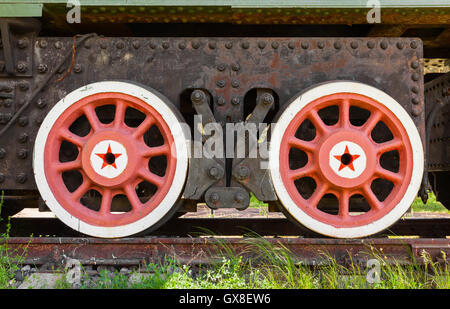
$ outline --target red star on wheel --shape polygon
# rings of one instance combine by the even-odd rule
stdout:
[[[354,171],[354,166],[353,164],[354,160],[355,160],[361,156],[359,155],[354,155],[350,154],[349,150],[347,144],[345,148],[344,154],[340,156],[336,155],[333,156],[342,163],[340,164],[338,172],[339,170],[340,172],[343,168],[347,167],[353,171]],[[342,157],[346,158],[343,160],[349,162],[345,164],[343,162]]]
[[[117,169],[116,162],[115,164],[115,159],[121,156],[122,155],[118,153],[116,154],[112,153],[111,148],[109,143],[108,147],[107,152],[103,154],[100,154],[96,153],[96,155],[103,159],[103,163],[101,168],[102,170],[105,166],[110,165],[115,168]],[[111,157],[112,154],[114,156],[114,160],[110,160],[112,159],[112,155]],[[107,162],[109,161],[112,161],[112,163]],[[110,157],[109,158],[109,159],[106,158]],[[111,155],[109,155],[110,153]]]

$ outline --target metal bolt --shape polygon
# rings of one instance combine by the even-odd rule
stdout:
[[[140,47],[140,42],[138,41],[133,41],[132,45],[135,49],[139,49]]]
[[[271,45],[273,49],[277,49],[279,47],[279,43],[275,41],[274,43],[273,41]]]
[[[216,46],[216,42],[209,42],[208,46],[209,46],[210,49],[215,49],[217,45]]]
[[[224,88],[226,84],[227,83],[223,80],[218,80],[216,83],[217,86],[221,88]]]
[[[62,47],[62,43],[59,41],[58,41],[54,43],[55,48],[57,49],[61,49]]]
[[[239,81],[237,80],[233,80],[231,84],[233,88],[238,88],[239,86]]]
[[[19,151],[18,149],[17,156],[20,159],[26,159],[28,154],[28,151],[25,149],[20,149]]]
[[[325,46],[324,42],[318,42],[318,47],[319,49],[323,49]]]
[[[233,42],[228,42],[224,44],[226,45],[224,46],[228,49],[231,49],[233,46]]]
[[[388,45],[386,41],[382,41],[380,44],[380,47],[383,49],[387,49],[388,47]]]
[[[19,48],[22,49],[26,48],[28,45],[28,39],[26,38],[21,38],[23,39],[19,39],[17,43]]]
[[[238,105],[240,103],[240,99],[238,97],[234,97],[231,102],[232,102],[233,105]]]
[[[249,46],[249,42],[243,42],[242,41],[241,46],[243,49],[248,49],[250,45]]]
[[[396,47],[397,45],[397,48],[401,50],[402,48],[403,50],[404,46],[403,42],[397,42]]]
[[[309,47],[309,43],[307,42],[303,42],[302,41],[301,46],[303,49],[308,49]]]
[[[168,49],[170,46],[168,42],[164,42],[163,41],[162,46],[164,49]]]
[[[273,96],[267,93],[265,94],[264,94],[262,98],[262,102],[266,105],[268,105],[273,104],[274,100]]]
[[[412,113],[412,114],[414,117],[418,117],[421,113],[421,109],[419,108],[413,108]]]
[[[124,42],[120,41],[119,40],[116,44],[116,48],[119,49],[123,49],[125,46]]]
[[[19,173],[18,175],[17,173],[16,180],[17,182],[22,184],[26,182],[27,180],[27,175],[24,173]]]
[[[417,104],[416,105],[420,103],[420,100],[417,98],[412,98],[412,100],[411,100],[413,104]]]
[[[264,49],[266,46],[266,42],[262,41],[260,41],[259,43],[258,41],[258,46],[260,49]]]
[[[289,42],[288,44],[288,48],[293,49],[295,48],[295,43],[293,42]]]
[[[180,42],[178,46],[180,50],[181,48],[183,51],[186,47],[186,43],[184,42]]]
[[[193,43],[192,41],[192,46],[194,49],[198,49],[200,47],[200,43],[198,41],[194,41]]]
[[[43,108],[47,105],[47,103],[45,99],[41,98],[39,98],[37,102],[37,106],[42,109]]]
[[[74,67],[74,71],[75,73],[79,73],[82,72],[82,65],[80,64],[75,64]]]
[[[223,174],[223,170],[221,168],[215,167],[211,167],[208,172],[209,176],[214,179],[218,180],[218,179],[222,178]]]
[[[20,90],[23,91],[27,91],[29,88],[29,84],[27,82],[23,81],[18,84]]]
[[[415,94],[419,93],[419,88],[417,86],[413,86],[411,89],[413,93],[417,93]]]
[[[340,49],[342,46],[343,45],[339,42],[335,42],[334,45],[335,49]]]
[[[219,202],[220,198],[220,197],[217,193],[213,193],[209,196],[211,197],[209,198],[212,203],[215,203]]]
[[[204,100],[205,99],[205,95],[203,91],[199,90],[195,90],[191,95],[191,99],[193,103],[197,104],[201,104]]]
[[[241,203],[245,200],[245,197],[243,193],[242,193],[239,192],[235,194],[235,201],[240,204]]]
[[[410,44],[411,48],[415,49],[419,46],[418,45],[416,41],[412,41]]]
[[[226,102],[224,98],[223,97],[219,97],[221,98],[218,98],[217,104],[221,106],[225,105]]]
[[[367,45],[369,49],[373,49],[375,47],[375,43],[373,41],[369,41],[367,44]]]
[[[156,49],[157,48],[157,44],[154,42],[150,42],[149,47],[152,49]]]
[[[48,68],[47,65],[43,64],[39,64],[38,67],[38,72],[42,74],[47,72]]]
[[[222,63],[218,65],[217,68],[219,71],[224,71],[226,69],[226,65],[223,63]]]
[[[413,69],[417,69],[419,66],[419,62],[415,61],[414,60],[411,64],[411,66]]]
[[[247,178],[248,178],[249,174],[249,169],[245,166],[240,166],[238,169],[238,178],[242,180],[243,180]]]
[[[353,43],[352,41],[350,45],[352,49],[357,49],[358,47],[358,43],[355,41],[353,41]]]
[[[25,73],[27,70],[27,65],[23,62],[19,62],[17,65],[17,71],[21,73]]]
[[[413,81],[419,81],[420,77],[418,73],[413,73],[411,77]]]
[[[6,154],[6,150],[4,148],[0,148],[0,159],[1,159],[5,158]]]
[[[236,72],[240,70],[240,65],[237,63],[231,65],[233,66],[231,67],[233,71],[237,71]]]
[[[27,142],[28,140],[28,134],[24,133],[22,133],[18,138],[19,143],[23,143],[22,144]]]
[[[48,44],[47,41],[43,40],[42,39],[39,43],[39,46],[42,48],[46,48]]]
[[[18,124],[23,127],[27,125],[28,123],[28,118],[26,117],[20,117],[18,120]]]

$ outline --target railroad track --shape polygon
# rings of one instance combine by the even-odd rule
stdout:
[[[236,218],[230,219],[224,218],[210,219],[196,218],[171,220],[161,228],[141,237],[117,239],[102,239],[86,237],[67,228],[56,219],[42,218],[13,218],[11,224],[11,237],[5,240],[11,253],[23,255],[23,264],[33,264],[37,266],[63,263],[67,257],[79,260],[84,265],[104,265],[129,266],[152,262],[159,262],[169,257],[186,264],[209,264],[222,259],[228,248],[235,254],[247,258],[259,259],[257,244],[267,246],[283,246],[292,252],[296,258],[309,265],[319,265],[327,262],[329,257],[333,257],[337,262],[345,264],[352,262],[364,265],[369,258],[382,257],[389,262],[410,263],[415,261],[422,264],[424,251],[433,261],[442,262],[450,253],[450,218],[439,219],[415,218],[400,220],[389,229],[371,238],[357,239],[339,239],[323,238],[282,218]],[[34,237],[30,237],[28,233],[34,229]],[[4,222],[0,227],[5,228]]]

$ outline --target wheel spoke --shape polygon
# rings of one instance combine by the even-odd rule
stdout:
[[[132,207],[132,211],[138,211],[142,209],[142,204],[138,197],[134,188],[132,185],[128,184],[129,185],[125,185],[123,189]]]
[[[348,217],[349,215],[349,197],[350,199],[349,192],[346,190],[341,190],[339,196],[339,208],[338,215],[344,219]]]
[[[87,105],[83,107],[83,111],[90,124],[93,131],[98,131],[98,130],[101,126],[101,124],[99,120],[95,111],[95,108],[91,105]]]
[[[158,188],[160,188],[164,183],[164,178],[157,175],[153,173],[148,170],[144,169],[140,169],[138,173],[140,178],[151,183],[157,187]]]
[[[290,138],[288,142],[290,146],[307,152],[312,153],[316,150],[316,144],[311,142],[302,140],[297,138],[294,136]]]
[[[316,189],[309,199],[307,200],[310,207],[317,208],[318,204],[322,198],[325,194],[328,188],[324,183],[322,183],[316,187]]]
[[[381,208],[382,204],[378,199],[373,192],[370,187],[370,185],[366,184],[367,185],[363,186],[363,195],[366,200],[371,208],[372,209],[377,210]]]
[[[350,117],[349,115],[350,103],[349,99],[343,99],[339,105],[339,120],[341,128],[348,128],[350,125]]]
[[[126,102],[120,99],[117,99],[115,100],[116,104],[116,108],[114,120],[114,127],[120,127],[124,121],[125,117],[126,110],[127,106]]]
[[[293,182],[294,181],[301,178],[311,176],[314,174],[314,169],[312,165],[313,164],[307,164],[306,166],[293,170],[289,170],[288,174],[288,178],[289,176]]]
[[[395,150],[399,150],[403,145],[403,143],[401,139],[397,138],[391,140],[377,145],[376,150],[377,148],[377,153],[380,155],[387,152]]]
[[[372,131],[375,127],[382,117],[382,113],[378,110],[373,110],[375,111],[372,111],[370,116],[366,122],[362,127],[362,131],[369,137]]]
[[[79,202],[82,196],[88,192],[91,187],[91,182],[85,178],[83,178],[83,182],[72,194],[72,199],[78,202]]]
[[[165,144],[162,144],[164,145],[153,147],[147,148],[143,153],[143,157],[147,158],[150,157],[155,157],[163,155],[166,155],[170,153],[170,149],[169,145]]]
[[[112,194],[112,190],[110,189],[105,189],[103,192],[102,197],[101,204],[99,212],[103,215],[110,214],[111,212],[111,205],[113,196]]]
[[[134,133],[133,132],[134,137],[138,138],[142,136],[145,132],[149,130],[151,126],[155,123],[155,119],[152,116],[148,115],[147,116],[144,120],[136,129]]]
[[[380,166],[378,166],[375,172],[375,173],[377,176],[392,182],[395,184],[401,183],[403,180],[403,176],[398,173],[395,173],[385,169]]]
[[[316,129],[316,131],[319,131],[323,136],[328,130],[325,124],[321,118],[320,117],[316,110],[314,110],[314,109],[310,111],[308,115],[308,119],[311,121]]]
[[[87,140],[87,138],[85,137],[81,137],[77,135],[66,129],[62,129],[60,130],[59,131],[59,136],[64,140],[71,143],[80,148],[83,147]]]
[[[81,160],[77,158],[76,160],[67,162],[57,163],[55,166],[55,170],[59,173],[66,172],[64,171],[76,170],[81,168]]]

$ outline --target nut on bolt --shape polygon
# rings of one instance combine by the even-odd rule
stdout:
[[[220,199],[220,197],[218,193],[212,193],[209,198],[210,202],[214,203],[218,203]]]
[[[249,170],[248,167],[244,166],[239,166],[238,170],[237,171],[237,175],[240,180],[244,180],[244,179],[248,178],[249,174]]]
[[[203,91],[199,90],[195,90],[191,95],[191,101],[196,104],[201,104],[205,99],[205,95]]]
[[[245,199],[245,197],[243,193],[239,192],[235,194],[235,201],[240,204],[241,203],[243,203]]]
[[[223,170],[221,168],[213,166],[209,169],[208,173],[210,177],[217,180],[223,177]]]
[[[263,94],[262,98],[262,102],[266,105],[270,105],[274,103],[274,99],[272,95],[268,93],[264,93],[266,94]]]

